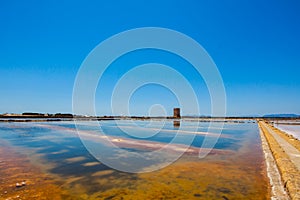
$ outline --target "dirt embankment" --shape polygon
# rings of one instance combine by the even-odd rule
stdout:
[[[265,122],[263,121],[259,121],[259,125],[261,130],[266,138],[272,153],[274,157],[284,183],[284,186],[288,192],[290,197],[294,200],[299,200],[300,198],[300,173],[298,169],[292,161],[289,155],[288,156],[289,153],[284,150],[283,144],[279,144],[272,134],[277,134],[289,143],[296,147],[297,148],[299,144],[295,145],[296,141],[298,140],[290,140],[290,136],[288,136],[284,133],[277,129],[269,125]]]

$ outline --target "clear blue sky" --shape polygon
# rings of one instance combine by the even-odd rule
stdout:
[[[228,115],[246,115],[276,113],[295,113],[300,114],[300,37],[300,1],[296,0],[278,1],[238,1],[164,1],[160,0],[146,1],[79,1],[0,1],[0,113],[16,113],[28,111],[35,112],[72,112],[72,90],[77,71],[87,54],[100,42],[113,35],[128,29],[151,26],[170,28],[181,32],[193,38],[203,46],[214,60],[223,78],[226,90]],[[156,103],[167,104],[166,98],[171,101],[169,109],[177,104],[173,97],[166,89],[156,86],[145,86],[134,94],[131,106],[132,114],[142,115],[147,113],[149,106]],[[97,105],[98,114],[109,114],[108,101],[102,94],[109,94],[113,81],[107,81],[102,91],[97,91]],[[195,83],[195,87],[203,104],[202,109],[203,114],[209,114],[209,102],[203,85]],[[148,61],[160,61],[170,64],[181,63],[169,55],[162,54],[158,57],[156,52],[148,52],[153,56]],[[106,74],[107,80],[114,80],[119,76],[118,71],[112,67]],[[130,61],[130,55],[126,58],[118,60],[119,64],[139,62],[138,53]],[[160,98],[144,95],[151,91],[155,94],[160,94]],[[188,79],[194,80],[192,71],[187,71],[186,75]]]

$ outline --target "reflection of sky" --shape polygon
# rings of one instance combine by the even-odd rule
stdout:
[[[156,125],[161,125],[161,122],[152,122],[149,126],[149,121],[133,121],[140,128],[134,128],[129,121],[124,121],[117,122],[123,127],[130,127],[129,130],[134,132],[134,136],[124,133],[122,129],[118,128],[116,123],[112,121],[107,121],[101,122],[101,128],[103,132],[119,149],[106,142],[104,142],[100,135],[99,128],[94,123],[84,122],[79,122],[76,127],[83,131],[81,137],[85,144],[91,145],[100,149],[103,154],[108,155],[112,155],[113,159],[120,159],[120,150],[125,150],[128,152],[137,152],[144,153],[145,156],[152,151],[163,147],[172,141],[172,145],[166,150],[170,152],[175,151],[179,152],[187,146],[192,146],[191,152],[197,153],[197,148],[201,147],[203,141],[206,136],[212,137],[216,137],[219,130],[212,128],[210,133],[206,132],[209,124],[205,122],[198,125],[196,130],[202,134],[197,134],[193,135],[191,131],[195,126],[196,122],[184,121],[181,122],[181,130],[177,133],[178,129],[173,127],[173,121],[166,121],[162,130],[155,135],[148,138],[140,138],[136,137],[140,132],[155,129]],[[75,125],[71,122],[52,122],[50,123],[45,122],[41,123],[0,123],[0,138],[10,141],[13,145],[24,147],[35,151],[36,153],[45,155],[46,159],[55,160],[55,162],[71,158],[74,156],[79,156],[78,151],[87,152],[84,147],[77,134]],[[249,138],[247,133],[257,131],[257,126],[253,123],[245,123],[241,124],[227,123],[215,146],[214,149],[225,151],[237,151]],[[70,156],[67,152],[73,152]],[[122,156],[126,158],[124,151]],[[194,137],[191,143],[191,137]],[[176,135],[177,139],[173,140]],[[88,161],[93,163],[93,160]]]
[[[186,144],[184,140],[194,134],[196,135],[192,146],[196,147],[200,147],[205,136],[213,137],[217,137],[219,129],[218,128],[214,129],[214,125],[212,124],[211,132],[207,132],[209,123],[201,123],[195,128],[196,123],[187,121],[182,121],[179,130],[173,126],[173,121],[166,121],[162,129],[159,131],[161,124],[159,121],[150,123],[146,121],[134,121],[136,126],[132,126],[132,122],[123,120],[125,121],[118,122],[118,125],[112,121],[107,121],[101,122],[101,132],[114,139],[118,138],[123,139],[132,140],[136,142],[140,141],[145,142],[169,143],[176,135],[181,140],[177,140],[179,144]],[[12,123],[8,124],[4,123],[0,123],[0,130],[6,134],[1,134],[1,137],[11,140],[17,143],[25,142],[23,140],[19,141],[16,139],[21,138],[27,141],[39,141],[40,144],[43,140],[48,138],[60,141],[63,138],[78,137],[75,125],[71,122],[54,122],[50,123]],[[232,150],[238,148],[245,134],[255,126],[251,123],[240,124],[228,123],[224,127],[220,136],[219,140],[214,148],[221,149],[228,149]],[[93,123],[85,122],[80,122],[76,126],[85,133],[95,136],[99,135],[100,128]],[[154,130],[159,133],[147,138],[142,137],[138,138],[139,134],[142,136],[149,131],[149,132]],[[191,131],[193,130],[198,130],[195,132]],[[70,134],[62,134],[62,132],[66,133]]]

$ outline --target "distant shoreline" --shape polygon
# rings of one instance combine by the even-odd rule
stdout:
[[[137,116],[133,115],[129,116],[121,116],[123,115],[115,116],[106,116],[108,115],[100,116],[77,115],[69,113],[59,113],[51,114],[47,113],[25,112],[23,113],[10,113],[0,114],[0,119],[27,119],[25,120],[34,119],[41,119],[51,121],[59,121],[67,119],[72,120],[118,120],[122,119],[127,120],[139,120],[162,119],[175,119],[206,120],[218,120],[218,119],[222,121],[227,120],[254,120],[258,119],[273,120],[300,120],[300,115],[292,114],[276,114],[260,116],[208,116],[204,115],[198,116],[188,116],[190,115],[178,117],[174,116]]]
[[[70,114],[63,114],[59,115],[54,115],[49,116],[43,115],[0,115],[0,122],[44,122],[67,121],[94,121],[117,120],[186,120],[206,122],[223,122],[240,123],[245,120],[261,120],[259,119],[276,121],[283,120],[290,120],[288,121],[296,120],[300,120],[300,117],[215,117],[199,116],[201,117],[182,116],[181,118],[167,117],[157,117],[135,116],[78,116],[74,116]],[[283,123],[282,121],[278,123]]]

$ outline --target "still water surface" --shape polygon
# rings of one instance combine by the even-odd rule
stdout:
[[[177,134],[178,138],[168,153],[176,152],[181,147],[187,145],[185,138],[189,137],[196,128],[197,132],[191,146],[191,153],[185,153],[177,161],[162,169],[147,173],[127,173],[113,169],[96,160],[85,147],[84,144],[96,145],[105,152],[113,152],[110,156],[111,160],[118,162],[124,155],[118,155],[116,147],[101,143],[101,139],[95,140],[99,135],[99,127],[90,122],[77,122],[77,128],[86,133],[80,138],[78,134],[74,122],[30,122],[0,123],[0,140],[7,142],[12,149],[30,158],[30,163],[55,180],[55,184],[67,191],[68,194],[64,193],[63,199],[172,199],[269,199],[269,185],[266,175],[265,166],[257,124],[253,121],[240,121],[243,123],[226,123],[221,135],[212,152],[202,159],[198,159],[198,149],[202,144],[205,136],[216,137],[219,130],[214,124],[207,134],[209,123],[205,122],[181,121],[180,126],[180,131],[178,131],[178,124],[174,125],[173,121],[167,121],[163,124],[159,121],[152,122],[146,121],[134,121],[140,128],[132,127],[132,121],[118,121],[118,125],[113,121],[101,121],[101,132],[114,141],[118,148],[137,153],[142,152],[150,152],[170,142]],[[163,158],[157,158],[155,164],[164,162]],[[125,134],[127,129],[134,131],[133,135]],[[156,134],[146,138],[153,131],[161,130]],[[153,167],[149,162],[149,169]],[[141,171],[145,166],[141,164]],[[137,137],[139,133],[141,137]]]

